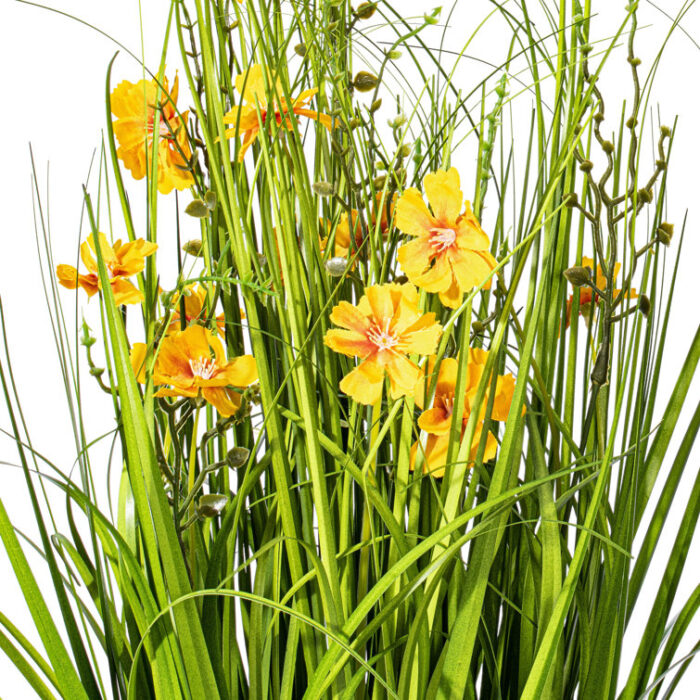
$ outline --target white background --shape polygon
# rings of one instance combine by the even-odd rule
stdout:
[[[36,259],[28,145],[31,140],[44,195],[49,161],[50,221],[56,262],[73,262],[80,232],[81,188],[105,121],[104,90],[106,67],[117,46],[104,36],[72,20],[13,0],[3,0],[0,30],[0,60],[3,94],[0,118],[4,167],[0,171],[0,284],[15,374],[35,447],[54,460],[65,471],[70,471],[75,451]],[[663,405],[698,324],[698,283],[700,205],[698,167],[700,157],[698,78],[700,74],[700,51],[682,32],[677,32],[663,57],[650,105],[659,104],[663,121],[670,124],[679,114],[677,135],[672,156],[667,219],[679,224],[688,210],[688,231],[665,358],[666,379],[658,405]],[[139,4],[134,0],[57,0],[55,7],[97,26],[140,56]],[[15,467],[0,464],[0,495],[14,523],[32,536],[37,536],[21,472]],[[39,643],[3,550],[0,546],[0,608],[34,641]],[[666,35],[671,22],[649,3],[641,2],[638,54],[645,59],[642,69],[649,66]],[[142,8],[146,63],[156,71],[169,1],[149,0]],[[673,536],[662,539],[659,562],[651,572],[639,613],[633,618],[622,668],[628,668],[656,589],[663,567],[663,553],[671,548]],[[461,0],[452,19],[454,47],[459,47],[483,15],[474,9],[485,4]],[[92,438],[113,427],[110,399],[94,392],[86,420]],[[0,695],[9,700],[32,697],[20,675],[0,653]],[[503,24],[494,20],[487,25],[471,53],[493,49],[501,57],[509,37]],[[617,87],[629,85],[622,48],[602,80],[604,94],[618,95]],[[677,599],[684,602],[700,578],[698,567],[700,548],[697,537]],[[609,3],[598,0],[597,34],[602,38],[617,27],[623,10],[602,7]],[[113,84],[122,79],[137,80],[142,76],[139,64],[122,51],[114,67]],[[697,448],[689,462],[672,517],[680,517],[700,459]],[[700,678],[700,662],[696,661],[675,697],[694,698]],[[690,36],[700,37],[700,8],[693,8],[682,24]],[[172,223],[172,197],[160,199],[163,205],[159,243]],[[11,441],[0,436],[0,461],[17,463],[17,454]],[[432,3],[415,1],[396,3],[408,15],[432,9]],[[673,15],[682,4],[676,0],[658,0],[666,12]],[[129,183],[137,209],[144,188]],[[681,651],[687,651],[698,636],[698,623]],[[679,434],[692,412],[692,397],[682,417]],[[4,407],[0,408],[0,427],[10,429]],[[51,605],[50,580],[39,577]],[[695,400],[700,394],[700,380],[696,379],[691,390]],[[94,301],[86,314],[94,313]],[[529,138],[528,132],[515,137]]]

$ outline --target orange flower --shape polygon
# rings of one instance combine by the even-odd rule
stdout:
[[[351,253],[355,253],[357,248],[361,246],[364,239],[363,231],[358,218],[358,211],[352,208],[349,218],[347,212],[343,213],[335,230],[334,247],[334,257],[347,257]],[[387,207],[387,198],[381,193],[377,193],[374,202],[370,216],[369,229],[371,234],[378,226],[383,239],[387,239],[390,229],[390,222],[393,218],[396,200],[396,193]],[[321,240],[320,244],[321,254],[325,251],[328,241],[328,236]],[[351,246],[351,232],[354,232],[355,246]],[[326,222],[327,228],[331,226],[330,222]]]
[[[579,314],[583,316],[587,326],[593,321],[595,314],[595,309],[599,301],[599,295],[595,293],[591,287],[584,286],[579,288]],[[594,283],[599,290],[605,290],[607,286],[607,280],[603,273],[601,266],[599,264],[596,269],[596,277]],[[566,327],[568,328],[570,324],[572,307],[574,298],[572,293],[567,300],[566,313]],[[592,276],[594,263],[593,259],[583,256],[581,266],[590,268]],[[613,280],[617,279],[621,266],[620,262],[615,262],[613,272]],[[637,298],[637,293],[634,287],[624,296],[627,298]],[[621,291],[617,289],[613,289],[613,295],[615,299]]]
[[[185,310],[185,320],[187,327],[192,323],[198,324],[205,323],[208,317],[208,311],[206,307],[207,291],[203,285],[194,283],[185,287],[183,294]],[[181,303],[179,297],[172,302],[173,310],[170,322],[165,333],[169,333],[181,330],[181,323],[180,319]],[[217,331],[223,336],[225,335],[225,315],[221,313],[216,318]]]
[[[405,356],[411,353],[428,355],[435,352],[442,330],[433,313],[422,314],[418,307],[418,294],[415,286],[408,284],[387,284],[368,287],[356,307],[344,300],[334,307],[330,317],[331,321],[345,330],[333,329],[327,332],[324,339],[325,344],[336,352],[361,358],[360,364],[340,381],[340,389],[358,402],[367,405],[374,404],[380,399],[385,373],[389,376],[392,399],[413,393],[420,376],[420,368]]]
[[[458,367],[458,361],[453,358],[444,358],[440,365],[432,407],[422,413],[418,420],[419,427],[429,435],[422,449],[425,456],[423,464],[423,471],[438,479],[444,475],[448,449],[450,428],[453,418]],[[474,404],[478,386],[484,371],[488,352],[478,348],[470,348],[467,366],[466,391],[461,414],[461,436],[463,436],[471,413],[475,410],[479,410],[478,423],[475,429],[469,455],[469,461],[474,462],[483,429],[490,390],[488,386],[483,401],[479,407]],[[498,376],[491,415],[491,419],[504,422],[508,416],[513,396],[515,381],[511,374]],[[483,460],[487,461],[496,455],[498,444],[490,430],[487,436]],[[416,403],[421,407],[425,386],[425,380],[419,383],[416,394]],[[419,441],[412,446],[410,468],[413,469],[419,446]],[[430,361],[426,377],[432,373],[434,363]]]
[[[222,416],[234,415],[241,406],[241,395],[227,387],[245,387],[256,381],[258,377],[255,359],[248,354],[228,360],[222,344],[210,330],[194,324],[183,331],[175,332],[165,337],[160,344],[153,368],[153,385],[167,385],[155,392],[155,396],[167,396],[202,397],[216,408]],[[145,365],[148,347],[143,343],[134,343],[131,352],[131,363],[137,380],[143,383],[145,379]]]
[[[306,103],[318,92],[318,88],[306,90],[293,100],[291,106],[287,103],[279,80],[275,80],[271,88],[273,95],[272,103],[268,104],[265,79],[262,68],[259,64],[254,64],[245,72],[236,77],[235,85],[242,98],[243,103],[239,106],[234,106],[224,117],[224,123],[233,125],[234,127],[225,131],[227,138],[243,135],[243,141],[237,160],[242,161],[248,149],[258,136],[260,130],[265,124],[269,116],[273,116],[277,124],[290,131],[294,129],[291,115],[304,116],[317,121],[331,131],[333,119],[329,116],[306,108]],[[258,109],[261,114],[258,120]]]
[[[396,208],[396,226],[405,233],[417,238],[398,249],[398,261],[410,281],[429,292],[439,294],[440,301],[447,307],[456,308],[460,305],[464,293],[482,282],[496,265],[496,261],[489,251],[489,240],[473,213],[468,201],[464,202],[464,211],[460,214],[463,199],[458,171],[451,167],[448,171],[440,170],[425,177],[423,184],[432,212],[428,210],[420,192],[415,188],[408,188],[399,199]],[[484,287],[490,287],[490,281]]]
[[[182,190],[194,184],[192,173],[187,168],[191,153],[185,126],[187,122],[188,111],[178,117],[175,106],[178,94],[178,80],[176,76],[172,90],[168,96],[168,82],[165,78],[160,93],[156,80],[142,80],[135,84],[123,80],[111,94],[111,111],[117,118],[114,122],[114,132],[119,144],[117,155],[135,179],[140,180],[149,172],[155,127],[156,99],[159,92],[158,118],[158,191],[167,195],[173,188]]]
[[[145,258],[153,253],[157,248],[157,244],[138,239],[123,244],[118,239],[111,247],[103,233],[98,233],[102,255],[110,277],[110,282],[116,305],[140,303],[143,299],[143,294],[130,282],[126,278],[142,271],[145,265]],[[98,267],[95,258],[96,250],[92,233],[80,247],[80,257],[89,271],[88,275],[80,274],[73,266],[62,264],[57,266],[57,276],[60,284],[69,289],[76,289],[79,285],[91,298],[101,287],[98,274]]]

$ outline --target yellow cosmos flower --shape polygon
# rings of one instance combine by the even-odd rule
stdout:
[[[389,378],[392,399],[413,393],[420,378],[420,368],[405,356],[412,353],[428,355],[435,352],[443,328],[436,322],[434,313],[422,314],[418,307],[418,294],[415,286],[408,284],[387,284],[368,287],[356,306],[344,301],[334,307],[330,316],[331,321],[342,328],[329,330],[324,339],[325,344],[336,352],[361,358],[360,364],[340,381],[340,389],[359,403],[370,405],[380,400],[385,373]]]
[[[579,314],[583,316],[587,326],[594,320],[596,306],[599,302],[599,296],[589,286],[579,287]],[[607,287],[607,280],[603,273],[601,266],[599,264],[596,269],[596,276],[594,282],[597,288],[604,291]],[[566,316],[566,327],[568,328],[570,324],[571,314],[573,303],[573,294],[567,299]],[[594,260],[591,258],[583,256],[581,266],[588,267],[593,274]],[[621,266],[620,262],[615,262],[613,272],[613,279],[617,279]],[[637,293],[634,287],[624,296],[627,298],[637,298]],[[619,295],[620,290],[614,288],[613,293],[614,299]]]
[[[152,151],[154,134],[157,130],[158,144],[158,191],[167,195],[173,188],[182,190],[194,184],[192,173],[187,169],[191,154],[186,129],[188,111],[178,117],[175,106],[178,95],[178,80],[176,76],[172,90],[168,96],[168,80],[164,79],[159,98],[159,108],[155,109],[158,86],[155,80],[142,80],[135,84],[123,80],[111,94],[111,111],[118,118],[113,122],[114,132],[119,144],[117,155],[136,180],[142,179],[147,172]],[[159,114],[156,126],[156,110]]]
[[[225,132],[228,139],[242,134],[243,142],[238,157],[239,162],[243,159],[248,149],[258,136],[260,130],[266,123],[268,118],[272,117],[278,125],[290,131],[294,129],[291,115],[304,116],[317,121],[330,130],[332,126],[332,120],[330,116],[306,108],[306,103],[318,92],[318,88],[305,90],[288,105],[279,80],[275,80],[272,86],[273,100],[268,104],[266,85],[262,67],[258,64],[254,64],[245,72],[236,77],[235,85],[242,98],[242,105],[233,107],[224,117],[224,123],[234,126]],[[258,109],[260,113],[260,119],[258,119]]]
[[[426,442],[421,448],[424,454],[423,471],[437,478],[444,476],[452,417],[455,410],[455,395],[458,367],[458,361],[453,358],[444,358],[440,365],[432,407],[422,413],[418,420],[419,427],[428,434]],[[478,422],[473,435],[469,458],[471,462],[475,460],[484,425],[490,390],[489,387],[480,406],[474,405],[477,389],[485,368],[488,352],[478,348],[470,348],[467,367],[466,391],[461,413],[461,435],[463,436],[471,413],[478,409]],[[514,377],[510,374],[498,376],[491,415],[492,420],[503,421],[507,419],[512,401],[515,384]],[[490,430],[487,436],[483,460],[486,461],[496,456],[498,444]],[[427,380],[423,380],[417,388],[416,403],[421,406]],[[419,446],[418,441],[412,446],[410,468],[413,469]],[[434,359],[428,365],[427,376],[432,373],[434,364]]]
[[[496,266],[496,261],[489,251],[489,239],[472,212],[469,201],[464,202],[464,209],[461,213],[463,199],[458,172],[454,167],[447,171],[439,170],[426,176],[423,184],[432,212],[428,209],[420,192],[415,188],[408,188],[399,199],[396,206],[396,226],[405,233],[417,238],[398,249],[398,261],[410,281],[429,292],[439,294],[440,301],[447,307],[458,308],[465,292],[480,284]]]
[[[255,359],[248,354],[228,360],[222,344],[210,330],[196,324],[179,332],[175,332],[165,337],[159,346],[153,369],[153,381],[156,386],[166,385],[156,391],[155,396],[201,397],[213,405],[222,416],[234,415],[241,406],[241,395],[229,387],[246,387],[258,380],[258,374]],[[131,352],[131,362],[137,380],[143,383],[145,379],[145,366],[147,355],[147,346],[143,343],[134,343]]]
[[[117,305],[140,303],[143,299],[143,294],[130,282],[125,278],[141,272],[145,265],[145,258],[155,252],[157,245],[140,238],[123,244],[118,239],[112,246],[103,233],[99,233],[99,239],[102,255],[110,277],[110,284]],[[90,298],[101,288],[95,256],[96,250],[93,236],[91,233],[80,247],[80,256],[90,274],[80,274],[73,266],[62,264],[57,266],[57,276],[60,284],[69,289],[82,287]]]
[[[186,286],[183,295],[185,311],[185,322],[187,327],[193,323],[204,323],[208,317],[208,310],[206,306],[207,295],[207,291],[205,287],[196,283]],[[173,311],[166,332],[169,333],[181,330],[181,305],[179,296],[173,303]],[[218,333],[225,336],[225,315],[222,313],[216,317],[216,322]]]

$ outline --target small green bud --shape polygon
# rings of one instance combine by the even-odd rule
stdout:
[[[612,142],[605,140],[601,145],[603,151],[607,154],[612,154],[614,150],[614,146]]]
[[[350,120],[348,124],[348,129],[353,130],[358,127],[361,123],[360,119],[354,118]]]
[[[564,205],[568,208],[572,208],[577,205],[578,201],[578,196],[574,191],[565,195],[563,199]]]
[[[638,120],[634,117],[630,117],[626,122],[626,126],[630,129],[634,129],[637,125],[638,124]]]
[[[374,14],[376,10],[376,3],[372,2],[362,2],[357,8],[354,12],[358,19],[362,19],[362,20],[371,18]]]
[[[582,161],[579,167],[582,172],[587,173],[591,172],[593,165],[592,161],[588,160],[583,160],[585,161]]]
[[[331,22],[328,26],[328,30],[332,32],[333,31],[338,27],[339,23],[339,21],[333,21],[335,22]]]
[[[563,275],[572,286],[577,287],[581,287],[587,285],[591,279],[591,269],[586,266],[573,266],[563,271]]]
[[[667,162],[664,160],[658,159],[660,160],[656,160],[656,166],[658,170],[662,171],[666,170],[667,166]]]
[[[646,295],[642,294],[639,299],[638,307],[641,313],[646,317],[648,317],[651,311],[651,306],[650,299]]]
[[[300,43],[294,46],[294,51],[297,55],[301,57],[305,57],[307,53],[307,49],[305,44],[304,43]]]
[[[639,66],[641,63],[641,59],[636,57],[632,57],[634,58],[629,58],[627,59],[630,64],[631,65],[635,67]]]
[[[353,83],[354,88],[360,92],[368,92],[375,89],[379,83],[378,77],[373,74],[366,71],[360,71],[355,76]]]
[[[402,52],[396,49],[392,50],[387,53],[387,57],[391,60],[395,60],[399,59],[402,55]]]
[[[376,112],[381,106],[382,102],[382,98],[379,98],[373,102],[369,108],[369,112],[372,113]]]
[[[669,127],[664,125],[660,129],[661,137],[665,139],[666,138],[670,138],[671,134],[672,133],[670,128]]]
[[[589,54],[593,49],[592,45],[588,43],[587,43],[580,46],[581,53],[585,55]]]
[[[407,119],[405,115],[402,113],[397,115],[394,119],[387,122],[389,126],[393,129],[398,129],[406,123]]]
[[[424,14],[424,20],[425,24],[430,25],[434,25],[438,23],[438,17],[432,15]]]
[[[198,218],[204,218],[208,216],[209,210],[204,201],[200,199],[195,199],[188,204],[185,210],[185,213],[193,217]]]
[[[196,510],[197,516],[202,519],[211,518],[215,517],[220,514],[228,501],[228,496],[221,494],[207,494],[200,497]]]
[[[210,211],[215,211],[217,204],[217,197],[216,192],[210,190],[205,193],[204,202],[206,206]]]
[[[312,184],[312,188],[313,192],[319,196],[325,197],[329,197],[335,195],[335,189],[334,185],[328,182],[323,181],[319,181]]]
[[[325,262],[325,267],[328,274],[332,277],[341,277],[345,272],[347,268],[347,260],[343,257],[338,256],[330,258]]]
[[[90,367],[89,371],[90,375],[97,377],[99,377],[103,374],[105,370],[104,368],[96,367]]]
[[[243,447],[234,447],[227,453],[227,462],[230,467],[236,469],[244,466],[248,461],[251,451]]]
[[[387,176],[385,175],[379,175],[373,179],[372,183],[375,190],[380,190],[384,188],[386,182]]]
[[[182,250],[187,254],[198,258],[204,257],[203,250],[202,241],[198,239],[195,239],[188,241],[182,246]]]
[[[670,245],[673,236],[674,230],[674,225],[666,222],[661,223],[657,230],[657,238],[663,245],[668,246]]]
[[[403,158],[407,158],[410,154],[411,150],[411,146],[409,144],[404,144],[398,151],[397,153],[397,157],[403,159]]]
[[[483,323],[477,320],[472,323],[472,329],[474,333],[479,334],[483,333],[485,329],[485,327]]]
[[[82,328],[82,334],[80,338],[80,344],[88,348],[96,343],[96,339],[90,335],[90,328],[83,319]]]
[[[598,112],[594,115],[593,119],[598,123],[602,122],[604,119],[604,114],[600,112]]]
[[[641,188],[637,193],[637,196],[640,201],[646,204],[650,203],[653,199],[653,195],[651,191],[645,188]]]

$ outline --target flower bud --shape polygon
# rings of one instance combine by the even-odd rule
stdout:
[[[312,184],[312,188],[313,192],[319,196],[325,197],[329,197],[335,195],[335,189],[334,185],[328,182],[324,181],[319,181]]]
[[[391,60],[396,60],[400,58],[402,54],[402,52],[396,49],[392,50],[387,53],[387,57]]]
[[[227,462],[230,467],[236,469],[244,466],[248,461],[251,451],[243,447],[234,447],[227,453]]]
[[[204,202],[206,206],[210,211],[215,211],[217,204],[217,197],[216,192],[210,190],[205,193]]]
[[[628,61],[631,65],[635,67],[639,66],[642,62],[640,58],[634,57],[635,58],[628,59]]]
[[[411,150],[411,146],[409,144],[405,144],[398,150],[397,155],[400,158],[407,158],[410,154]]]
[[[393,129],[398,129],[406,123],[407,119],[404,114],[400,114],[392,120],[388,120],[388,125]]]
[[[582,161],[579,167],[582,172],[587,173],[591,172],[593,165],[592,161],[588,160],[583,160],[585,161]]]
[[[651,191],[645,188],[641,188],[637,193],[637,196],[640,201],[644,203],[649,203],[653,200],[653,195]]]
[[[90,335],[90,328],[83,319],[82,328],[82,334],[80,337],[80,344],[88,348],[95,344],[96,339]]]
[[[347,268],[347,261],[345,257],[330,257],[325,263],[326,270],[331,277],[341,277],[345,272]]]
[[[564,205],[568,208],[572,208],[578,204],[578,196],[574,191],[565,195],[564,196],[563,201]]]
[[[612,142],[605,140],[601,145],[603,151],[607,154],[612,154],[614,150],[614,146]]]
[[[656,160],[655,164],[658,170],[662,171],[666,170],[667,166],[667,162],[665,160],[659,159],[657,160]]]
[[[90,375],[97,377],[99,377],[104,373],[105,369],[100,367],[90,367],[89,370]]]
[[[202,241],[198,239],[195,239],[188,241],[182,246],[182,250],[187,254],[193,257],[203,257],[203,250]]]
[[[586,266],[573,266],[563,271],[563,275],[572,286],[577,287],[581,287],[586,285],[590,282],[591,276],[591,269]]]
[[[483,333],[485,329],[485,327],[483,323],[479,321],[474,321],[472,324],[472,329],[474,333],[479,334]]]
[[[202,519],[215,517],[220,514],[228,501],[228,496],[221,494],[207,494],[200,497],[196,510],[197,516]]]
[[[386,182],[387,176],[385,175],[379,175],[373,179],[372,183],[374,190],[379,190],[383,189]]]
[[[306,56],[307,50],[306,46],[303,42],[298,44],[294,46],[294,51],[298,56],[302,57],[302,58]]]
[[[379,83],[378,77],[373,74],[366,71],[360,71],[355,76],[353,83],[354,88],[360,92],[368,92],[375,89]]]
[[[657,230],[657,237],[660,242],[665,246],[669,246],[674,232],[674,225],[666,222],[661,223]]]
[[[376,10],[376,3],[372,2],[362,2],[357,8],[354,12],[358,19],[362,19],[362,20],[371,18],[374,14]]]
[[[671,135],[671,130],[668,126],[662,125],[660,129],[661,137],[664,138],[669,138]]]
[[[382,98],[379,98],[373,102],[369,108],[369,112],[372,113],[376,112],[381,106],[382,102]]]
[[[208,216],[209,210],[204,201],[200,199],[195,199],[189,203],[185,209],[185,213],[195,218],[204,218]]]
[[[637,119],[633,117],[630,117],[626,122],[626,126],[630,129],[632,129],[636,127],[638,123]]]
[[[651,311],[651,304],[649,298],[645,295],[642,294],[639,299],[638,307],[641,313],[646,317],[648,317]]]

